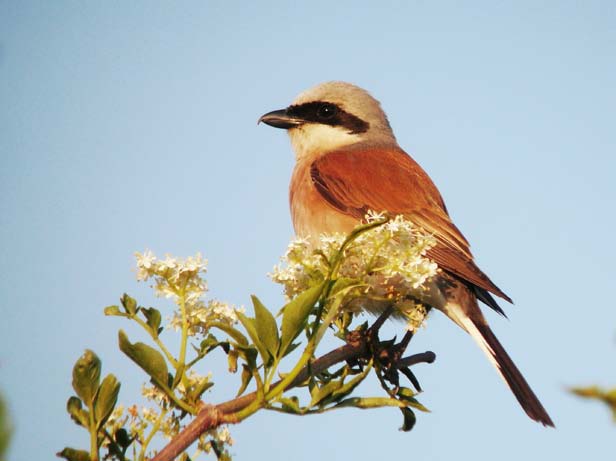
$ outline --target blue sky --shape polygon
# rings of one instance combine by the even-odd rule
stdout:
[[[242,306],[255,292],[275,311],[283,301],[281,290],[266,277],[292,236],[286,193],[294,159],[284,132],[255,124],[261,113],[286,106],[301,90],[325,80],[347,80],[366,88],[383,103],[400,144],[430,173],[442,192],[454,220],[470,241],[479,264],[517,303],[506,307],[510,321],[487,314],[495,331],[550,412],[558,428],[551,431],[529,421],[471,339],[437,313],[413,343],[415,350],[435,350],[438,362],[415,369],[426,392],[420,398],[433,412],[420,415],[413,433],[396,431],[401,422],[397,410],[347,411],[305,418],[262,413],[231,430],[237,444],[231,450],[237,459],[363,459],[405,457],[424,460],[613,459],[615,428],[605,408],[570,397],[565,387],[576,384],[616,384],[616,311],[611,293],[615,280],[613,236],[615,227],[616,9],[613,2],[380,2],[378,7],[356,2],[243,2],[0,2],[0,259],[1,312],[0,385],[17,425],[9,459],[45,459],[66,445],[88,446],[84,431],[76,428],[65,413],[72,365],[84,348],[93,348],[103,359],[104,372],[113,372],[124,382],[120,399],[129,402],[144,378],[116,348],[117,329],[125,327],[135,340],[139,334],[117,319],[104,318],[101,310],[127,290],[145,303],[154,302],[147,288],[135,282],[133,252],[149,248],[158,254],[191,255],[201,250],[209,260],[210,295]],[[229,397],[232,380],[222,377],[210,396],[214,403]],[[365,393],[377,391],[373,383],[365,386]],[[389,324],[392,336],[401,327]]]

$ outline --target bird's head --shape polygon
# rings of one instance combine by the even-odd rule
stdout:
[[[362,142],[369,142],[375,144],[396,144],[394,135],[379,102],[363,89],[346,82],[333,81],[320,84],[303,92],[285,109],[273,111],[263,115],[259,120],[271,126],[287,130],[297,159],[314,158],[336,149]]]

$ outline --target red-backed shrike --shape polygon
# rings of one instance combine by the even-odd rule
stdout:
[[[394,215],[400,214],[435,237],[438,244],[428,252],[428,257],[437,263],[439,271],[426,289],[421,301],[443,312],[474,339],[493,364],[530,418],[547,426],[553,426],[552,420],[488,325],[478,305],[478,300],[504,315],[491,294],[512,302],[475,264],[467,240],[452,222],[439,191],[424,170],[400,148],[379,102],[363,89],[345,82],[327,82],[301,93],[289,107],[262,115],[260,121],[274,127],[287,129],[296,158],[296,163],[290,185],[290,202],[293,224],[298,235],[315,238],[324,233],[349,233],[364,217],[367,210],[386,211]]]

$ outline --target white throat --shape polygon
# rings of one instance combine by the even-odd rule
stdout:
[[[353,134],[343,129],[326,125],[309,123],[288,130],[289,137],[296,157],[296,161],[317,157],[324,153],[359,142],[362,138],[360,134]]]

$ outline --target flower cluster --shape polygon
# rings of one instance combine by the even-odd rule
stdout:
[[[356,312],[366,310],[378,312],[384,305],[394,303],[397,316],[405,318],[408,322],[408,328],[415,330],[422,322],[426,313],[425,307],[413,301],[428,279],[437,273],[437,265],[426,257],[426,252],[436,244],[435,240],[402,216],[397,216],[385,221],[384,215],[369,213],[365,221],[371,224],[383,219],[384,223],[360,234],[344,248],[343,253],[338,255],[347,236],[341,234],[321,235],[316,246],[303,237],[291,242],[281,264],[275,266],[270,276],[275,282],[283,285],[286,296],[292,298],[301,292],[325,280],[329,275],[336,260],[340,256],[340,264],[337,277],[348,279],[348,285],[355,288],[346,291],[345,298],[342,304],[346,309]]]
[[[232,446],[234,442],[227,427],[219,427],[205,432],[200,436],[197,444],[198,450],[207,454],[214,451],[218,460],[223,461],[229,461],[231,458],[227,447]]]
[[[180,420],[176,412],[161,412],[146,406],[140,408],[134,404],[126,408],[122,405],[117,405],[105,425],[105,431],[109,434],[116,434],[118,430],[122,429],[126,430],[129,437],[137,441],[138,444],[143,446],[143,442],[148,439],[148,428],[155,427],[165,438],[170,439],[177,435],[181,429]],[[103,442],[102,446],[107,448],[110,444],[112,439],[107,438]]]
[[[137,280],[146,281],[153,277],[155,282],[154,289],[156,295],[173,299],[177,301],[180,297],[186,297],[187,302],[201,297],[207,290],[207,286],[201,275],[206,273],[207,260],[203,259],[200,253],[195,256],[184,259],[176,258],[166,255],[164,260],[160,260],[149,250],[145,250],[143,254],[139,252],[135,253],[137,261]]]
[[[207,291],[207,285],[202,276],[206,271],[207,260],[203,259],[200,253],[193,257],[183,258],[174,258],[168,255],[163,259],[158,260],[149,249],[141,253],[136,253],[137,265],[137,279],[141,281],[154,280],[153,288],[157,296],[169,298],[185,310],[186,319],[188,323],[188,332],[189,336],[206,335],[212,322],[216,321],[231,325],[237,322],[236,308],[220,301],[214,300],[203,301],[202,297]],[[168,326],[179,331],[182,327],[182,309],[174,311]]]
[[[120,429],[125,429],[129,437],[135,440],[145,450],[144,441],[148,440],[150,433],[159,433],[169,440],[176,436],[185,426],[182,421],[181,411],[173,408],[169,398],[161,389],[154,385],[144,384],[142,388],[142,395],[153,407],[146,405],[142,406],[132,405],[126,408],[122,405],[117,405],[104,426],[107,434],[115,434]],[[227,449],[223,447],[233,443],[227,427],[211,430],[203,435],[198,446],[199,451],[208,453],[214,445],[223,452]],[[192,388],[202,385],[206,381],[210,381],[211,375],[202,376],[191,370],[186,374],[186,383],[182,382],[178,385],[178,391],[185,396],[187,390],[185,386]],[[101,446],[106,447],[110,445],[111,439],[106,438]],[[198,452],[191,458],[196,459]]]
[[[109,434],[116,434],[118,430],[123,429],[127,431],[127,436],[134,440],[140,445],[142,450],[145,450],[144,443],[147,439],[150,432],[155,431],[159,433],[169,440],[178,434],[182,428],[179,416],[175,411],[161,413],[160,411],[144,406],[140,408],[136,405],[132,405],[126,408],[122,405],[117,405],[105,426],[105,431]],[[106,438],[103,442],[102,447],[109,447],[112,439]],[[148,458],[152,457],[153,453],[149,453]]]
[[[186,313],[188,324],[188,332],[189,336],[206,336],[212,322],[218,321],[230,325],[237,322],[237,318],[236,311],[243,312],[243,308],[236,308],[220,301],[216,300],[210,300],[206,303],[200,301],[186,305]],[[182,317],[180,313],[175,311],[169,322],[169,326],[176,331],[182,329]]]

